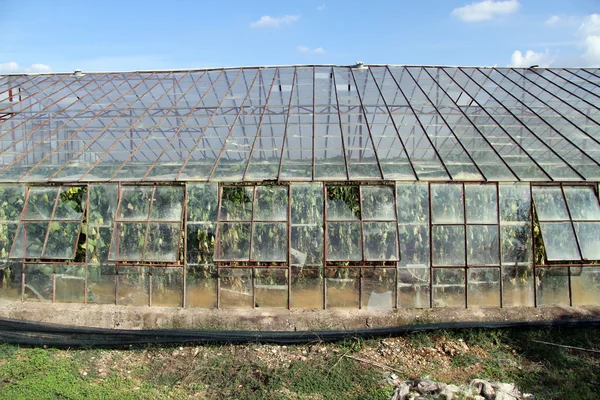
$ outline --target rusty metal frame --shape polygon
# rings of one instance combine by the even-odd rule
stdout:
[[[18,103],[11,100],[10,101],[10,97],[16,95],[11,94],[11,90],[16,88],[21,89],[23,84],[30,84],[22,90],[28,90],[33,87],[35,87],[47,81],[54,76],[50,74],[48,75],[1,75],[0,78],[3,80],[0,85],[6,85],[7,89],[0,91],[0,96],[8,93],[9,102],[11,102],[15,105],[24,100],[26,100],[31,97],[31,95],[26,97],[25,99],[20,99]],[[2,112],[11,106],[8,107],[0,108],[0,112]],[[44,78],[39,82],[35,82],[36,78],[40,78]]]

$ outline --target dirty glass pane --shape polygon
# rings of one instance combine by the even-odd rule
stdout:
[[[54,265],[50,264],[25,264],[24,269],[24,273],[25,277],[24,282],[24,301],[43,302],[52,302],[53,278]]]
[[[577,248],[577,244],[571,223],[555,222],[540,222],[540,228],[546,252],[547,261],[555,261],[580,260],[581,257]]]
[[[515,307],[534,306],[534,285],[533,268],[531,264],[520,264],[516,265],[510,265],[502,266],[502,274],[503,290],[502,295],[503,307]]]
[[[68,188],[61,188],[57,202],[56,208],[53,219],[62,220],[81,220],[83,215],[83,211],[85,204],[86,196],[83,192],[83,187],[70,187]]]
[[[8,260],[9,256],[15,235],[17,230],[18,224],[14,223],[0,223],[0,260]]]
[[[252,248],[251,257],[253,261],[287,261],[288,237],[287,223],[254,223],[253,232]]]
[[[399,223],[428,223],[429,219],[429,204],[428,185],[421,183],[397,183],[397,215]]]
[[[187,263],[194,264],[207,265],[212,264],[215,245],[215,224],[207,223],[188,223],[187,228]]]
[[[467,265],[500,265],[498,229],[498,225],[469,225],[467,228]]]
[[[118,279],[117,302],[118,305],[132,306],[149,306],[149,289],[148,285],[149,279],[149,267],[129,266],[118,266]]]
[[[326,283],[326,308],[354,308],[358,309],[359,305],[359,289],[360,269],[337,268],[332,269],[325,269]]]
[[[217,219],[218,195],[218,185],[209,183],[203,184],[187,184],[187,204],[186,209],[187,217],[187,221],[193,222],[197,222],[201,221],[206,222],[215,222]]]
[[[21,222],[18,226],[12,250],[10,254],[10,258],[39,258],[41,254],[49,223],[47,222]]]
[[[362,196],[361,202],[362,216],[363,220],[373,220],[394,221],[396,220],[394,196],[394,188],[390,186],[364,186],[361,188]]]
[[[429,267],[422,264],[409,264],[398,268],[398,308],[430,308],[430,271]]]
[[[87,279],[88,285],[87,302],[95,304],[115,304],[116,282],[116,270],[114,265],[104,266],[88,265],[87,269]]]
[[[498,223],[497,206],[498,206],[496,189],[496,185],[465,185],[465,194],[467,218],[467,223],[487,223],[491,224]]]
[[[312,224],[323,225],[323,184],[293,184],[291,186],[291,220],[292,224]]]
[[[362,309],[371,310],[390,310],[395,308],[396,298],[395,300],[396,272],[396,268],[366,268],[362,270],[361,284],[362,296]]]
[[[112,227],[99,227],[89,226],[86,241],[86,246],[88,261],[89,263],[98,264],[105,264],[108,262],[110,245],[112,231]]]
[[[258,186],[256,189],[256,197],[254,215],[254,220],[263,221],[287,221],[288,209],[288,188],[285,186]]]
[[[456,184],[431,184],[431,191],[432,223],[460,223],[464,222],[463,192],[462,185]]]
[[[422,224],[424,225],[399,225],[398,227],[400,247],[400,256],[399,265],[406,266],[411,266],[420,265],[428,267],[430,255],[429,246],[429,225]]]
[[[328,221],[343,220],[360,220],[361,216],[359,197],[359,186],[331,186],[327,188],[327,217]]]
[[[513,225],[505,225],[501,226],[502,254],[502,264],[528,263],[532,261],[532,251],[531,228],[529,224],[520,225],[516,223]]]
[[[323,308],[323,292],[322,267],[298,267],[292,266],[291,270],[292,275],[291,280],[291,308],[312,309],[316,309]]]
[[[85,266],[81,265],[65,265],[57,264],[55,267],[55,302],[76,303],[84,303],[85,295],[85,282],[86,278]]]
[[[585,260],[600,260],[600,222],[574,222],[575,231],[580,247],[582,254],[582,258]]]
[[[291,237],[291,244],[290,249],[292,260],[292,265],[297,265],[301,266],[308,265],[321,265],[323,261],[323,230],[322,226],[292,226]]]
[[[596,267],[571,267],[571,276],[572,298],[573,306],[580,306],[589,305],[600,306],[600,266]]]
[[[21,300],[22,269],[22,262],[5,262],[0,264],[0,299],[5,300]]]
[[[219,239],[218,252],[216,255],[216,259],[221,260],[233,260],[248,261],[250,254],[250,240],[251,230],[250,223],[221,223],[219,229]]]
[[[150,223],[148,228],[149,230],[143,256],[143,259],[147,261],[154,261],[173,262],[177,261],[179,254],[180,230],[180,222],[175,223]]]
[[[216,268],[212,265],[201,265],[187,264],[186,285],[186,307],[211,308],[217,308],[217,285]]]
[[[471,268],[468,270],[467,281],[467,293],[468,307],[500,307],[500,268]]]
[[[398,260],[399,258],[398,250],[397,227],[395,222],[363,222],[365,260],[372,261],[386,260],[391,261]]]
[[[182,217],[184,194],[184,186],[157,186],[155,190],[150,213],[150,219],[153,220],[179,222]]]
[[[0,221],[18,221],[20,218],[24,203],[25,197],[25,185],[0,184]]]
[[[331,222],[327,224],[327,260],[332,261],[353,261],[362,260],[362,250],[361,227],[360,222]]]
[[[110,260],[114,260],[125,261],[129,260],[134,261],[140,261],[142,258],[142,254],[144,246],[147,228],[147,223],[131,223],[117,222],[115,231],[112,238]]]
[[[569,300],[568,277],[569,268],[557,267],[539,267],[536,269],[537,279],[537,305],[540,306],[546,305],[565,306],[569,306]]]
[[[90,225],[97,226],[111,226],[117,212],[118,194],[118,186],[115,184],[103,184],[101,185],[93,184],[89,186],[89,215],[88,219]]]
[[[288,273],[287,269],[260,269],[256,268],[254,274],[254,283],[256,307],[263,308],[287,308],[288,292]]]
[[[566,220],[569,218],[564,198],[560,187],[533,187],[533,197],[536,209],[537,215],[540,221],[547,221]]]
[[[79,222],[62,222],[54,221],[49,223],[49,232],[45,248],[41,258],[58,259],[73,259],[75,255],[75,249],[78,240],[81,223]]]
[[[55,202],[59,189],[58,187],[33,187],[29,189],[29,196],[25,212],[21,219],[47,220],[51,217]]]
[[[432,226],[433,266],[459,266],[465,264],[464,229],[464,226],[440,226]]]
[[[437,269],[433,269],[433,307],[465,307],[465,273],[464,268],[439,268]]]
[[[248,268],[220,268],[219,272],[220,292],[219,290],[220,302],[220,308],[253,308],[252,277],[252,269]]]
[[[153,267],[151,271],[151,306],[162,306],[181,307],[182,305],[183,293],[183,268],[179,267]]]
[[[571,217],[574,221],[593,220],[600,220],[600,205],[592,187],[564,187],[564,190]]]
[[[119,220],[148,220],[149,206],[150,206],[153,187],[151,186],[126,186],[122,188],[121,195],[120,211]]]
[[[244,220],[248,221],[252,219],[252,209],[254,190],[252,187],[222,187],[222,197],[221,202],[220,217],[222,221],[237,221]]]
[[[531,205],[530,186],[527,184],[499,184],[500,200],[500,205],[501,221],[531,221]]]

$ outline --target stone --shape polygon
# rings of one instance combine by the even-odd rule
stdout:
[[[479,379],[475,379],[470,382],[471,387],[476,388],[476,394],[483,396],[487,400],[491,400],[495,399],[496,395],[495,391],[492,385],[488,382],[484,380]]]
[[[406,400],[410,392],[410,386],[403,382],[397,387],[395,392],[394,395],[391,400]]]
[[[461,390],[458,386],[450,384],[451,385],[444,385],[439,394],[440,398],[446,400],[453,400],[457,394],[461,392]]]
[[[417,385],[416,384],[416,389],[419,393],[423,394],[427,394],[435,392],[439,390],[440,389],[440,385],[439,384],[428,379],[424,379],[424,380],[419,381]]]

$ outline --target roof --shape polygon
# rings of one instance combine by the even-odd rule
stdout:
[[[0,76],[0,181],[21,182],[153,181],[323,181],[327,180],[586,181],[600,181],[600,69],[532,69],[453,67],[325,66],[249,67],[202,70]]]

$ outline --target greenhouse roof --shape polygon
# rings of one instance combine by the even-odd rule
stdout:
[[[254,67],[180,71],[105,73],[84,73],[0,76],[0,180],[11,182],[162,181],[322,181],[326,180],[561,181],[600,181],[600,69],[577,69],[369,66],[310,66]]]

